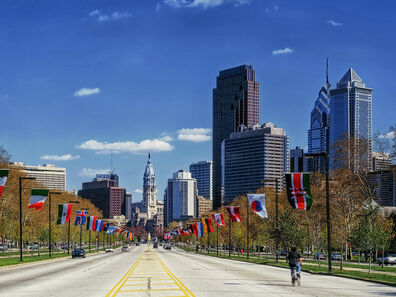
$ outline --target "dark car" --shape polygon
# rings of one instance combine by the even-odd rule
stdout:
[[[171,250],[171,245],[169,244],[164,244],[163,248],[166,250]]]
[[[140,246],[140,242],[136,242],[136,246]]]
[[[158,243],[156,241],[153,245],[153,248],[158,248]]]
[[[341,258],[345,258],[339,253],[331,253],[331,259],[334,260],[341,261]]]
[[[83,249],[77,248],[79,249],[74,249],[72,252],[72,258],[78,257],[82,257],[85,258],[86,256],[85,250]]]
[[[123,246],[121,250],[123,252],[129,252],[129,250],[128,246]]]

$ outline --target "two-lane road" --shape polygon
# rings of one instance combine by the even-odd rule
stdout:
[[[314,275],[303,273],[302,278],[303,283],[301,287],[291,287],[290,282],[290,274],[286,269],[222,259],[200,255],[190,254],[177,249],[166,251],[161,248],[148,250],[147,245],[132,248],[129,253],[116,252],[112,254],[91,255],[85,259],[63,259],[50,262],[32,264],[16,267],[0,269],[0,296],[14,297],[33,296],[100,296],[104,297],[117,296],[168,296],[203,296],[318,296],[396,296],[396,288],[368,282],[322,275]]]

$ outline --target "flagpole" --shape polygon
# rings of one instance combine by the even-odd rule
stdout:
[[[246,245],[247,259],[249,259],[249,201],[247,197],[247,204],[246,202],[247,212],[246,210],[247,214],[247,219],[246,230],[247,228],[246,237]]]
[[[81,223],[83,222],[80,222],[80,248],[82,248],[82,224]],[[82,218],[81,219],[82,221]]]
[[[276,264],[279,264],[278,258],[279,256],[278,250],[279,242],[279,231],[278,222],[279,218],[278,211],[278,178],[275,178],[276,196],[276,228],[275,233],[276,231],[275,238],[275,250],[276,260]]]
[[[91,230],[89,230],[89,253],[91,249]]]
[[[218,255],[218,247],[219,249],[218,243],[219,235],[218,230],[218,226],[216,222],[217,232],[217,257]]]
[[[229,213],[229,227],[228,242],[229,258],[231,257],[231,216]]]
[[[207,238],[208,250],[208,255],[209,253],[209,247],[210,249],[209,244],[210,244],[209,239],[210,234],[209,230],[209,226],[207,226],[207,234],[208,240]]]
[[[22,216],[23,213],[22,208],[22,180],[34,180],[37,178],[31,177],[19,177],[19,219],[19,227],[20,231],[19,235],[20,235],[19,241],[20,257],[20,261],[23,261],[23,239]]]
[[[51,220],[51,214],[52,216],[51,209],[51,198],[52,194],[53,194],[57,195],[62,193],[58,192],[53,192],[49,191],[49,257],[53,256],[52,255],[52,244],[51,235],[52,231]]]
[[[70,233],[71,221],[70,223],[71,219],[70,217],[68,224],[68,246],[67,248],[68,252],[68,256],[70,253]]]

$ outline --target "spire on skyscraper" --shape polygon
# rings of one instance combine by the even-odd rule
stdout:
[[[328,75],[328,58],[327,56],[326,65],[326,83],[329,84]]]

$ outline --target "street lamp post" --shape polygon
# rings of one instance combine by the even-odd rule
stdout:
[[[19,198],[20,216],[19,220],[20,234],[20,238],[19,242],[20,246],[20,261],[23,261],[23,250],[22,245],[23,247],[22,226],[22,180],[35,180],[35,178],[33,177],[19,177]]]
[[[82,248],[82,225],[80,221],[80,248]],[[81,211],[85,210],[89,210],[89,208],[81,208]]]
[[[322,152],[318,153],[308,153],[304,155],[309,158],[318,157],[324,157],[325,159],[325,169],[326,191],[326,217],[327,229],[327,233],[328,257],[327,255],[328,261],[328,272],[331,273],[332,271],[331,250],[332,250],[331,245],[331,225],[330,204],[329,183],[329,156],[328,152]]]
[[[52,194],[55,195],[59,195],[63,193],[59,192],[51,192],[50,190],[49,195],[49,257],[53,256],[52,255],[52,246],[51,235],[52,231],[51,220],[52,215],[51,210],[51,198]]]
[[[69,218],[68,229],[68,248],[67,246],[68,256],[70,253],[70,231],[71,225],[71,221]],[[81,202],[77,201],[70,201],[68,202],[73,204],[74,203],[78,204]]]

